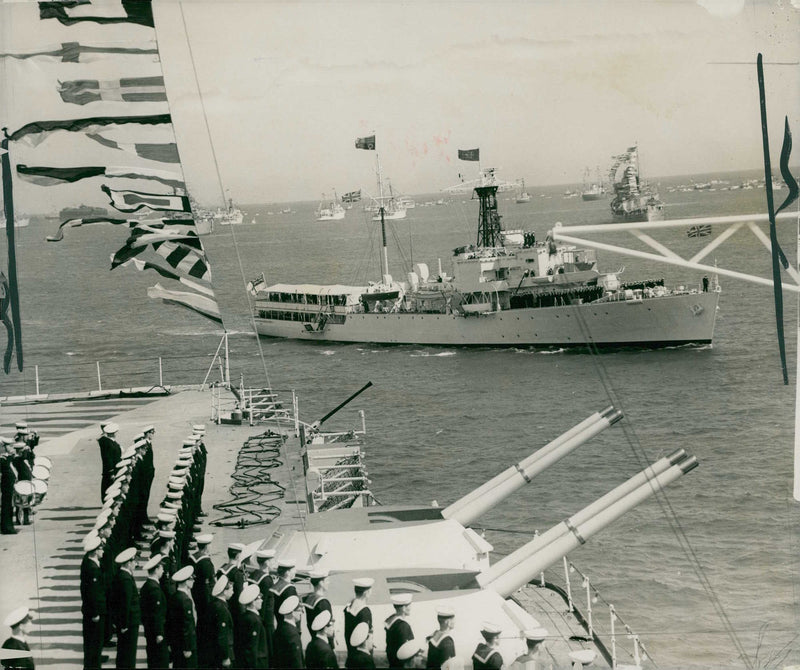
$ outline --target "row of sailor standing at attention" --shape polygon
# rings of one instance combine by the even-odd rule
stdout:
[[[463,666],[456,652],[455,642],[451,633],[455,626],[456,614],[454,610],[444,606],[437,608],[438,629],[426,637],[426,645],[414,633],[408,619],[413,598],[411,593],[399,593],[390,597],[396,611],[384,621],[386,662],[389,668],[406,668],[423,667],[434,670],[455,670]],[[348,650],[345,667],[349,669],[377,667],[372,655],[374,634],[371,611],[367,603],[374,579],[366,577],[353,579],[355,597],[344,610],[344,632]],[[497,648],[501,631],[499,627],[485,621],[481,628],[482,641],[476,647],[471,658],[474,670],[506,667],[503,657]],[[543,643],[548,634],[546,629],[540,627],[523,632],[528,646],[527,653],[515,659],[512,668],[552,668],[553,657],[545,652]]]
[[[172,655],[173,667],[182,667],[185,649],[172,641],[181,631],[166,625],[168,607],[173,607],[172,598],[178,589],[179,580],[174,578],[189,560],[189,549],[208,540],[204,537],[193,537],[201,530],[196,520],[202,514],[201,501],[207,453],[203,441],[205,426],[197,425],[188,439],[183,442],[168,483],[168,492],[161,503],[156,520],[155,539],[151,546],[151,557],[145,564],[147,588],[140,593],[134,575],[138,551],[134,543],[142,538],[142,529],[152,523],[146,516],[148,488],[142,478],[148,469],[148,454],[152,459],[152,444],[155,428],[147,425],[134,439],[132,446],[119,456],[111,483],[104,482],[103,508],[93,528],[83,540],[84,556],[81,569],[84,668],[101,668],[103,647],[112,645],[112,637],[116,633],[116,668],[134,668],[140,626],[144,627],[149,667],[168,667]],[[104,437],[117,444],[114,436],[119,428],[113,423],[104,427]],[[157,591],[153,591],[149,583],[153,574],[157,574]]]

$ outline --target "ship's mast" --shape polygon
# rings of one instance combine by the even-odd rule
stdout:
[[[473,189],[479,200],[479,221],[477,243],[478,247],[488,247],[503,246],[501,218],[497,210],[497,201],[496,194],[498,189],[498,185],[483,185]]]
[[[381,269],[382,281],[387,284],[392,282],[389,276],[387,242],[385,224],[385,211],[382,181],[379,156],[376,151],[376,160],[379,195],[379,207],[381,228],[382,242]]]

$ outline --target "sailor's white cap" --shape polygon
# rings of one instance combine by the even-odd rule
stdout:
[[[196,444],[196,440],[188,438],[187,438],[182,441],[182,445],[185,447],[188,447],[191,452],[192,449]]]
[[[156,567],[160,564],[164,557],[161,553],[157,553],[150,558],[143,566],[145,570],[150,571]]]
[[[14,439],[3,436],[0,436],[0,443],[8,445],[13,444],[14,444]]]
[[[193,566],[189,565],[182,568],[176,572],[172,576],[172,580],[176,582],[183,582],[185,581],[194,575],[194,570]]]
[[[163,538],[168,539],[173,539],[175,536],[175,531],[173,530],[165,529],[161,529],[158,531],[158,535]]]
[[[15,427],[19,430],[22,429],[26,429],[29,427],[28,426],[27,422],[21,421],[15,423]]]
[[[312,631],[317,631],[321,630],[327,626],[330,622],[332,617],[331,612],[327,610],[323,610],[313,619],[310,626]]]
[[[455,610],[450,607],[445,606],[437,607],[436,614],[437,612],[437,617],[446,618],[455,617]]]
[[[226,575],[221,575],[216,581],[212,589],[212,596],[217,596],[223,592],[227,588],[229,581]]]
[[[422,647],[419,641],[413,639],[406,642],[399,647],[396,653],[398,660],[403,661],[410,659],[417,654],[422,651]]]
[[[206,428],[206,424],[195,424],[193,425],[192,426],[192,431],[200,433],[205,432]]]
[[[21,623],[30,616],[30,612],[29,607],[23,606],[14,610],[5,617],[4,622],[5,626],[13,627]]]
[[[180,479],[170,478],[168,481],[168,490],[173,491],[181,491],[184,487],[184,481]]]
[[[173,523],[176,519],[174,515],[161,511],[156,516],[158,522],[167,523]]]
[[[321,569],[315,569],[309,572],[309,578],[312,580],[320,580],[325,578],[329,576],[329,569],[319,568]]]
[[[142,434],[146,434],[147,433],[155,430],[155,426],[151,424],[146,426],[141,430]]]
[[[241,543],[230,543],[228,546],[228,550],[231,551],[237,552],[241,552],[245,549],[245,545]]]
[[[394,605],[401,606],[409,605],[412,601],[412,593],[400,593],[391,596],[391,601]]]
[[[111,515],[111,511],[110,508],[106,508],[97,517],[93,528],[96,530],[102,529],[108,522]]]
[[[262,549],[256,551],[254,555],[258,559],[264,560],[272,558],[275,556],[275,549]]]
[[[94,531],[90,531],[86,536],[83,541],[83,548],[85,552],[89,552],[94,550],[98,548],[102,543],[100,536]]]
[[[240,604],[245,605],[249,604],[256,600],[261,594],[260,588],[254,584],[247,584],[243,589],[239,596],[239,600]]]
[[[210,533],[207,533],[196,536],[196,540],[198,545],[206,545],[210,544],[213,540],[214,536]]]
[[[171,499],[174,500],[178,500],[182,498],[183,494],[181,491],[168,491],[166,495],[166,497]]]
[[[481,626],[481,633],[485,636],[495,636],[501,634],[501,628],[495,624],[490,622],[483,622]]]
[[[110,422],[102,426],[102,430],[107,434],[113,434],[119,431],[119,425],[114,422]]]
[[[528,629],[523,632],[525,639],[533,641],[542,641],[548,636],[548,632],[546,628],[542,627],[537,627],[532,629]]]
[[[17,442],[13,442],[13,447],[18,450],[27,447],[27,443],[20,441],[15,441]]]
[[[278,559],[277,565],[279,569],[290,569],[296,567],[296,560],[289,558]]]
[[[374,584],[374,579],[370,577],[361,577],[359,578],[354,578],[352,581],[355,587],[364,588],[371,588]]]
[[[582,665],[587,665],[593,662],[597,654],[595,650],[591,649],[581,649],[570,652],[569,656],[572,661],[579,663]]]
[[[354,628],[350,636],[350,646],[357,647],[365,642],[369,635],[370,629],[367,623],[362,621]]]
[[[127,468],[131,460],[131,456],[124,456],[116,463],[116,469],[119,470]]]
[[[132,445],[126,449],[122,454],[122,459],[131,459],[132,457],[136,455],[136,445]]]
[[[286,615],[290,613],[295,611],[300,605],[300,600],[298,596],[294,595],[290,595],[282,602],[278,610],[280,615]]]
[[[165,507],[162,505],[159,509],[159,514],[164,514],[171,517],[174,521],[177,516],[177,509],[170,507]]]
[[[118,554],[115,559],[115,563],[122,564],[127,563],[135,558],[137,551],[135,547],[129,547]]]

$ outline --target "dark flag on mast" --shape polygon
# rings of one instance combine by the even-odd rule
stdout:
[[[466,161],[474,161],[476,162],[480,160],[479,153],[479,147],[474,149],[463,150],[459,149],[458,152],[458,159]]]
[[[765,176],[765,191],[767,199],[772,257],[772,266],[774,298],[778,341],[784,384],[788,385],[788,373],[786,359],[783,317],[783,305],[781,267],[788,268],[789,264],[778,243],[776,221],[776,212],[774,208],[771,166],[770,157],[762,54],[759,53],[757,59],[757,73],[759,89]],[[797,198],[798,192],[797,182],[790,173],[788,166],[792,143],[787,116],[780,163],[782,175],[789,189],[789,195],[778,210],[779,212],[790,204]]]
[[[789,167],[789,161],[792,148],[792,135],[789,127],[788,116],[785,119],[784,138],[780,161],[780,168],[782,176],[789,190],[789,193],[784,201],[776,211],[776,215],[789,206],[797,199],[800,189],[796,180],[791,173]],[[784,258],[784,267],[788,267],[787,263]]]
[[[375,135],[365,137],[357,138],[355,142],[355,148],[359,149],[370,150],[375,150],[376,146]]]
[[[0,271],[0,317],[7,331],[7,345],[4,357],[4,370],[7,375],[10,371],[11,359],[15,348],[18,371],[23,371],[23,360],[21,322],[16,265],[16,259],[13,198],[10,160],[8,152],[8,134],[3,127],[4,136],[0,142],[0,164],[2,168],[2,188],[6,229],[8,262],[7,266],[8,276]],[[10,319],[8,313],[10,307]]]

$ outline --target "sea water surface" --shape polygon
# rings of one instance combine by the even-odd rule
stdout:
[[[263,271],[269,283],[358,283],[378,278],[379,227],[360,208],[351,209],[343,221],[315,222],[315,202],[244,206],[246,225],[220,228],[204,239],[229,330],[232,380],[298,390],[303,419],[316,420],[370,380],[375,385],[329,422],[333,428],[355,425],[357,408],[365,410],[368,431],[367,462],[374,493],[381,502],[452,502],[502,469],[528,455],[592,413],[615,403],[626,419],[597,436],[478,521],[500,556],[594,501],[651,462],[681,446],[698,458],[701,466],[573,551],[568,558],[591,579],[593,618],[608,629],[608,602],[640,638],[658,668],[775,667],[798,661],[798,504],[791,501],[794,389],[781,383],[771,289],[721,277],[722,290],[714,346],[593,354],[589,352],[315,343],[254,338],[243,285]],[[58,221],[36,219],[18,232],[21,293],[26,365],[24,372],[0,378],[0,395],[34,392],[37,365],[41,392],[96,389],[98,360],[104,386],[157,384],[161,354],[165,383],[202,382],[222,330],[190,312],[148,299],[145,291],[157,278],[125,267],[109,272],[109,256],[124,242],[125,231],[105,226],[70,230],[61,244],[43,242]],[[467,195],[444,196],[445,204],[415,207],[389,231],[391,271],[402,280],[411,263],[426,262],[435,274],[439,258],[447,272],[452,248],[475,241],[478,205]],[[504,227],[534,230],[540,240],[557,220],[565,225],[608,220],[608,200],[589,202],[563,197],[563,188],[530,189],[532,202],[515,204],[512,193],[498,195]],[[667,218],[764,211],[764,189],[667,192],[667,187],[690,180],[661,180]],[[744,229],[706,261],[769,277],[769,253]],[[664,277],[668,284],[698,285],[701,274],[605,253],[599,255],[602,270],[623,269],[625,280]],[[689,239],[681,229],[656,235],[688,258],[710,239]],[[791,377],[794,381],[796,299],[787,292],[785,305]],[[794,263],[795,231],[784,229],[780,240]],[[735,185],[750,174],[720,176]],[[444,197],[438,194],[417,197],[419,203]],[[573,590],[583,591],[574,572]]]

